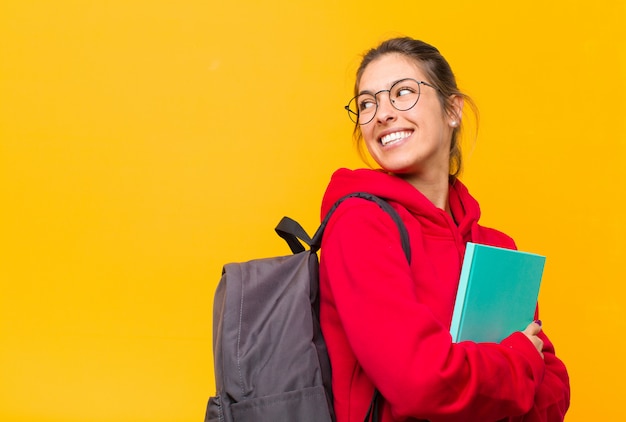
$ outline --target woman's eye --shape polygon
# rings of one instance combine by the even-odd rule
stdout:
[[[409,95],[415,93],[415,89],[414,91],[412,88],[404,87],[406,88],[401,88],[397,90],[397,96],[402,96]]]
[[[376,103],[374,99],[367,99],[359,102],[359,110],[361,111],[369,109],[376,106]]]

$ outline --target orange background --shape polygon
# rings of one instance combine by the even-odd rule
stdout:
[[[320,198],[334,168],[361,166],[351,139],[352,127],[342,107],[348,101],[360,52],[393,35],[410,35],[438,46],[456,71],[460,84],[482,111],[478,139],[467,143],[464,180],[483,207],[483,222],[512,234],[521,248],[549,256],[540,299],[544,326],[570,370],[573,402],[567,422],[626,419],[623,405],[626,346],[624,193],[626,150],[626,5],[623,1],[483,2],[357,2],[153,1],[7,0],[0,5],[0,415],[2,421],[203,421],[206,400],[214,391],[211,345],[211,301],[223,263],[289,252],[272,229],[282,215],[291,215],[312,232],[317,226]]]

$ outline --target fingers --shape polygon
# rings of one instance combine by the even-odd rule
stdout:
[[[523,331],[525,334],[535,336],[540,333],[542,328],[542,324],[541,320],[536,320],[528,325],[524,331]]]
[[[543,341],[538,336],[542,328],[541,321],[537,320],[528,325],[523,332],[527,337],[533,344],[543,359],[543,352],[542,354],[543,346]]]

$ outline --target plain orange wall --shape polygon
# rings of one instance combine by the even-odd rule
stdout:
[[[623,197],[625,193],[626,129],[626,4],[622,1],[441,2],[369,1],[270,2],[154,1],[7,0],[0,5],[0,342],[0,421],[201,421],[213,384],[211,348],[211,300],[223,263],[289,251],[272,229],[283,214],[297,218],[311,231],[317,226],[320,197],[334,168],[361,166],[351,140],[351,125],[342,107],[349,98],[359,54],[388,36],[407,34],[435,44],[451,62],[462,87],[474,98],[481,112],[479,137],[467,145],[464,180],[481,203],[485,222],[512,234],[521,248],[547,254],[548,261],[540,299],[544,326],[569,368],[573,393],[568,422],[625,419],[624,392],[626,342]]]

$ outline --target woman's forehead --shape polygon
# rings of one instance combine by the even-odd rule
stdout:
[[[387,89],[396,81],[407,78],[411,78],[419,80],[424,80],[425,76],[419,64],[416,60],[399,53],[390,53],[377,58],[367,65],[362,74],[359,84],[359,91],[377,91],[383,89]]]

